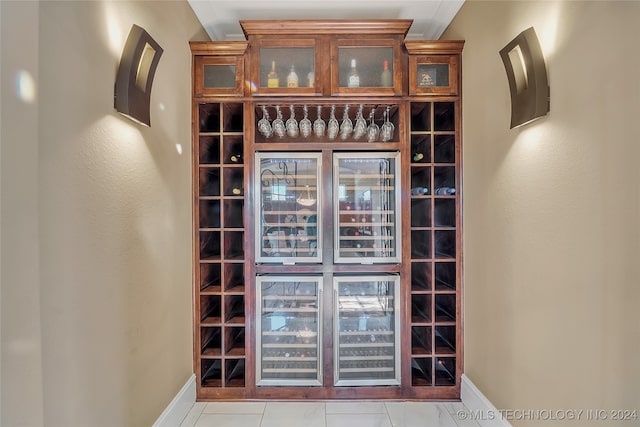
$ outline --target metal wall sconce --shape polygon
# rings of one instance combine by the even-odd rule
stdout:
[[[511,96],[511,128],[520,126],[546,115],[550,110],[550,90],[548,82],[545,60],[534,28],[530,27],[522,32],[502,49],[500,53],[507,75]]]
[[[114,96],[114,106],[117,111],[139,123],[150,126],[150,103],[151,89],[155,72],[163,50],[143,28],[133,25],[128,36],[121,58],[116,78]]]

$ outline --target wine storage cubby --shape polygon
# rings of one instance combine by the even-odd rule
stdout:
[[[440,387],[456,385],[457,366],[461,366],[458,356],[460,344],[460,296],[457,284],[459,256],[459,194],[458,190],[459,152],[458,133],[455,127],[457,110],[455,102],[425,100],[410,102],[410,110],[411,240],[411,382],[414,387]]]
[[[461,54],[464,41],[404,41],[411,20],[303,21],[240,21],[246,42],[190,42],[193,62],[192,145],[193,156],[194,356],[198,400],[287,399],[459,399],[463,367],[461,171]]]
[[[194,174],[195,222],[198,231],[195,235],[195,277],[196,283],[195,308],[198,327],[194,342],[197,350],[197,376],[200,387],[231,388],[239,389],[245,387],[246,336],[244,255],[244,105],[240,102],[204,102],[198,104],[197,113],[198,133],[193,155],[195,162]]]

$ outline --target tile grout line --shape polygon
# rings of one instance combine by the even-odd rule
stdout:
[[[389,425],[392,427],[393,427],[393,423],[390,416],[388,408],[386,402],[383,402],[383,403],[387,417],[389,421]]]

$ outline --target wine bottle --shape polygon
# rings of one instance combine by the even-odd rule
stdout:
[[[453,195],[456,193],[456,189],[451,187],[440,187],[435,189],[435,194],[438,195]]]
[[[381,86],[384,87],[388,87],[392,86],[392,74],[389,68],[388,60],[385,60],[383,64],[383,70],[381,76]]]
[[[298,77],[297,73],[295,71],[294,65],[292,65],[289,73],[287,77],[287,87],[291,88],[295,88],[298,87],[299,80]]]
[[[308,87],[312,88],[314,87],[315,79],[314,71],[313,70],[309,72],[307,76],[308,82]]]
[[[360,86],[360,79],[356,66],[356,60],[352,58],[351,63],[351,69],[348,75],[347,86],[351,88],[356,88]]]
[[[413,187],[411,190],[411,194],[414,195],[424,195],[428,194],[429,190],[427,187]]]
[[[279,86],[279,79],[277,74],[275,70],[275,61],[272,61],[272,65],[271,70],[268,74],[267,79],[267,87],[270,88],[278,88]]]

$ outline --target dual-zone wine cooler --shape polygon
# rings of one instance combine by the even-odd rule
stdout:
[[[322,386],[323,370],[322,349],[328,344],[334,348],[334,386],[375,385],[400,385],[399,350],[399,311],[397,305],[399,280],[397,275],[379,275],[374,276],[346,276],[334,277],[329,290],[325,288],[322,276],[297,277],[293,276],[261,276],[257,278],[259,309],[257,320],[257,364],[258,385]],[[327,291],[333,293],[333,342],[327,344],[322,331],[323,320],[322,293]]]
[[[399,323],[399,276],[395,274],[335,274],[327,280],[320,274],[296,274],[260,275],[256,278],[257,334],[257,385],[322,386],[324,377],[323,348],[328,345],[333,349],[333,381],[335,386],[360,385],[396,385],[400,383],[398,327]],[[328,190],[322,187],[322,153],[258,153],[254,156],[258,171],[255,178],[255,187],[259,194],[255,218],[257,262],[283,264],[283,271],[296,263],[319,264],[325,262],[339,264],[366,264],[398,262],[400,254],[397,175],[399,157],[397,152],[381,153],[333,153],[333,185]],[[328,343],[323,333],[323,316],[331,316],[333,342]],[[336,230],[331,251],[323,247],[323,234],[325,230]],[[333,207],[333,217],[324,219],[321,207],[328,200]],[[334,254],[331,260],[323,260],[326,253]],[[324,301],[330,301],[331,308],[322,307]],[[330,292],[330,299],[322,297],[324,292]]]

